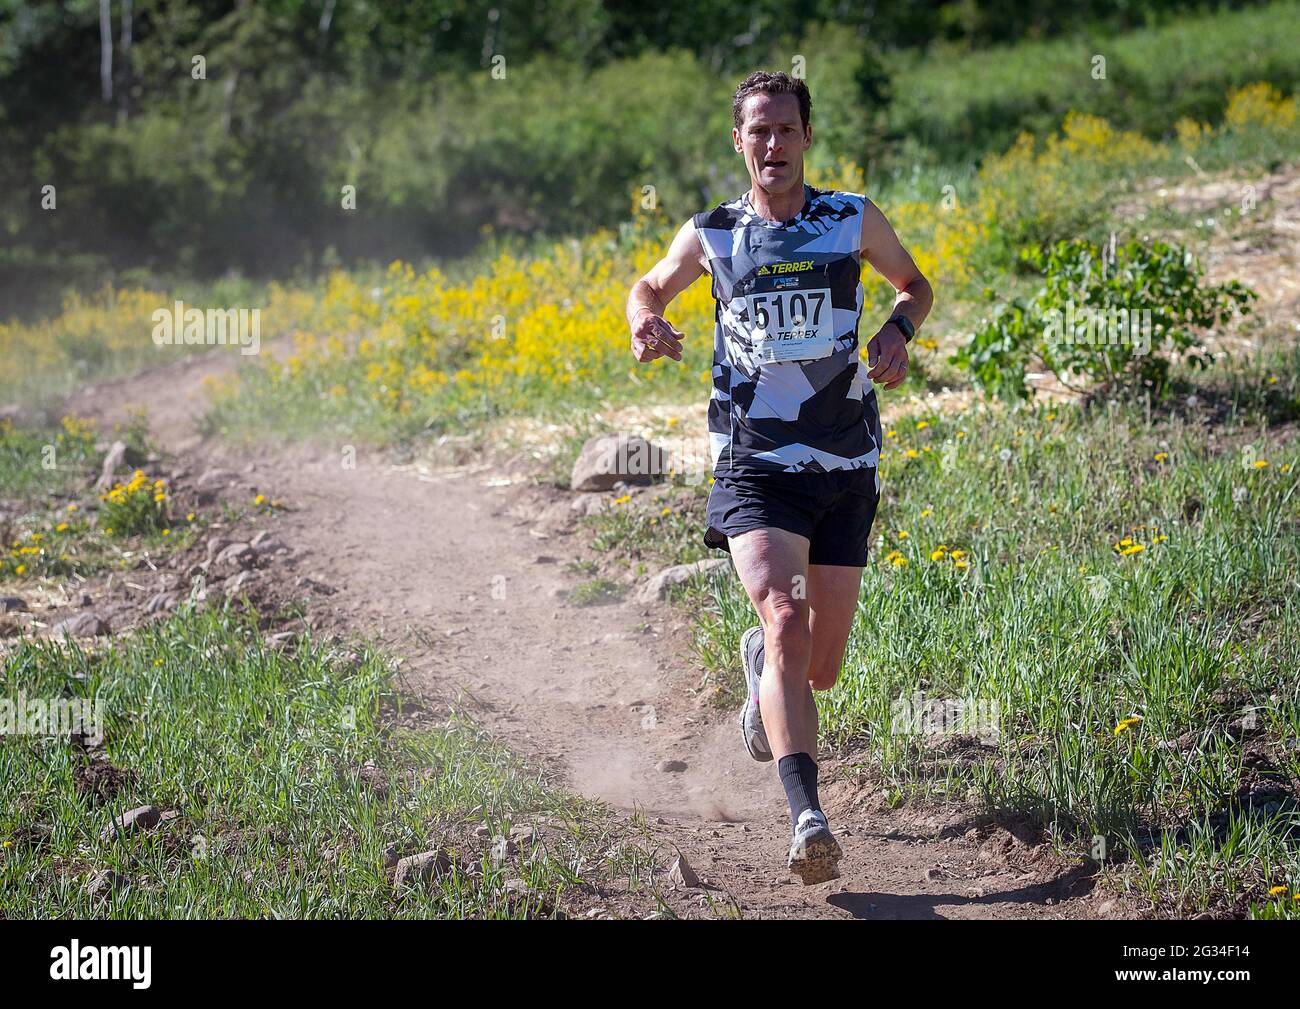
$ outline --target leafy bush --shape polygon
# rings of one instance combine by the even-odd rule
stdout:
[[[1100,247],[1084,240],[1069,240],[1047,247],[1031,246],[1021,251],[1021,259],[1046,277],[1044,284],[1031,298],[1015,298],[999,303],[950,361],[968,371],[978,386],[999,398],[1027,399],[1026,370],[1036,358],[1068,387],[1071,378],[1106,384],[1142,384],[1159,390],[1167,378],[1172,351],[1197,368],[1210,363],[1199,343],[1201,330],[1223,323],[1236,311],[1247,313],[1256,294],[1236,281],[1203,288],[1201,265],[1188,250],[1158,241],[1148,246],[1133,239],[1122,246]],[[990,302],[997,299],[991,288],[985,293]]]

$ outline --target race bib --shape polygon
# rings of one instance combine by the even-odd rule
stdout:
[[[745,286],[744,295],[750,336],[758,359],[763,362],[815,360],[829,356],[834,350],[833,310],[827,268],[807,261],[764,266]]]

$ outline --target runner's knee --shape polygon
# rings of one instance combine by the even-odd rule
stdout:
[[[802,671],[807,669],[811,654],[811,639],[806,612],[793,605],[777,605],[772,611],[766,624],[766,649],[782,670]]]

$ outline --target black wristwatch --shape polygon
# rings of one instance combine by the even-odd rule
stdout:
[[[910,318],[900,313],[891,317],[888,322],[896,325],[904,335],[905,343],[910,343],[915,333],[915,327]]]

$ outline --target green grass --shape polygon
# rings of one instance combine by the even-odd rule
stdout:
[[[119,787],[100,798],[84,786],[88,755],[63,737],[0,736],[1,917],[225,918],[512,917],[545,914],[594,884],[626,891],[649,881],[650,861],[601,806],[557,790],[459,713],[440,716],[404,705],[393,689],[394,664],[372,650],[301,637],[283,653],[265,645],[254,614],[228,610],[180,614],[96,653],[52,642],[23,642],[5,660],[2,698],[83,698],[101,704],[105,758],[122,773]],[[397,894],[382,868],[389,844],[404,854],[442,847],[458,857],[465,870]],[[497,868],[474,828],[485,825],[493,835],[543,815],[551,825],[539,846]],[[149,802],[179,815],[145,834],[101,840],[101,832],[115,814]],[[119,872],[125,883],[100,897],[88,894],[83,881],[100,868]],[[504,884],[514,876],[527,882],[527,895],[511,894]]]
[[[152,471],[146,494],[152,515],[161,520],[137,529],[121,525],[122,511],[103,504],[91,488],[104,463],[99,440],[90,423],[68,416],[60,429],[19,427],[0,422],[0,484],[7,497],[5,512],[0,518],[0,582],[12,588],[38,578],[55,579],[88,575],[111,568],[135,568],[140,562],[191,546],[205,522],[172,499],[161,505],[153,501]],[[151,449],[140,421],[134,420],[111,436],[128,444],[128,459],[154,469],[145,462]],[[116,475],[119,482],[129,483],[133,471],[129,464]]]

